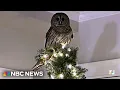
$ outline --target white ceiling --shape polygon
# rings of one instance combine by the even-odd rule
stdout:
[[[85,21],[98,18],[109,16],[117,14],[120,14],[120,11],[73,11],[74,14],[74,12],[78,14],[79,14],[79,22]]]
[[[80,13],[79,18],[79,22],[85,21],[98,18],[109,16],[117,14],[120,14],[120,11],[80,11],[79,15]]]

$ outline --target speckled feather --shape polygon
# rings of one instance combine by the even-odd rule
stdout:
[[[73,37],[73,33],[71,28],[69,27],[65,28],[67,27],[64,27],[60,28],[62,27],[56,28],[51,27],[48,31],[46,35],[46,40],[45,47],[49,47],[53,45],[56,45],[58,43],[68,43],[68,45]],[[67,29],[63,31],[67,31],[65,32],[60,32],[58,31],[62,31],[62,29]],[[57,29],[57,30],[56,31],[56,29]]]

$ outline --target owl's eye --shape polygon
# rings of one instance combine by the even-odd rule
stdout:
[[[57,21],[59,21],[59,18],[56,18]]]
[[[62,21],[64,21],[64,18],[62,18]]]

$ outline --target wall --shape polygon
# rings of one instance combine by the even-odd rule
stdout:
[[[120,14],[116,14],[118,15],[114,15],[100,18],[82,22],[79,24],[79,28],[80,42],[80,51],[79,60],[79,64],[86,63],[95,62],[105,60],[109,60],[113,59],[120,58],[120,24],[119,26],[120,22]]]
[[[32,16],[35,13],[36,15],[36,12],[28,12],[20,12],[0,11],[0,46],[0,67],[3,67],[13,69],[20,69],[24,70],[27,69],[31,69],[36,62],[34,58],[37,52],[37,50],[44,47],[45,35],[50,25],[49,24],[49,23],[42,19],[42,20],[37,19]],[[43,18],[45,18],[44,16]]]
[[[96,62],[91,63],[79,64],[79,66],[81,66],[88,69],[88,70],[85,74],[87,78],[88,79],[92,79],[99,78],[108,79],[105,77],[108,77],[112,79],[118,78],[119,80],[120,78],[120,59],[115,59],[111,60],[108,60]],[[109,74],[109,70],[114,70],[115,71],[114,74]]]

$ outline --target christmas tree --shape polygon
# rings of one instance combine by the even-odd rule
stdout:
[[[81,67],[76,65],[77,59],[77,54],[78,48],[70,47],[66,47],[59,45],[57,45],[57,47],[48,48],[44,49],[38,50],[38,54],[35,57],[36,60],[40,62],[38,63],[41,63],[41,66],[45,66],[47,70],[48,76],[51,79],[84,79],[86,78],[85,75],[84,75],[87,70],[87,69]]]

